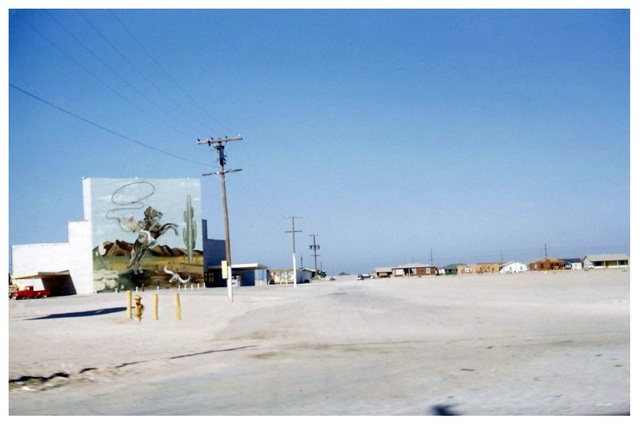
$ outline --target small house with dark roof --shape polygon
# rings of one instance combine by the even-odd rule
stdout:
[[[442,268],[444,273],[444,275],[457,275],[458,273],[458,266],[462,264],[456,263],[454,264],[450,264],[446,265]]]
[[[561,260],[564,262],[564,268],[570,270],[581,270],[582,268],[582,259],[578,258],[565,258]]]

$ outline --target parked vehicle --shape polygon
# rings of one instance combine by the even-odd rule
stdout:
[[[27,286],[22,289],[19,289],[13,292],[12,297],[16,299],[16,300],[25,299],[42,298],[46,298],[50,296],[50,292],[46,289],[40,290],[35,290],[33,286]]]

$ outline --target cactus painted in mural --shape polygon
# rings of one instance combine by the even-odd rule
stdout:
[[[188,194],[187,199],[186,209],[183,214],[185,223],[186,225],[183,231],[183,239],[188,252],[188,263],[191,264],[193,259],[193,251],[195,247],[197,231],[197,227],[194,218],[194,210],[191,204],[191,198]]]

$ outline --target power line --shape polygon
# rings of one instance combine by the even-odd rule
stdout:
[[[72,32],[48,11],[45,10],[48,16],[70,36],[88,52],[115,75],[121,79],[125,84],[154,106],[163,113],[179,122],[186,127],[196,130],[197,129],[182,121],[177,118],[159,106],[125,78],[119,72],[115,70],[72,33]],[[96,29],[92,26],[94,30]]]
[[[220,121],[210,115],[204,107],[199,103],[185,90],[181,86],[161,65],[155,58],[133,34],[128,28],[118,17],[112,10],[109,10],[112,15],[131,37],[140,47],[152,60],[161,71],[174,83],[176,87],[196,105],[208,116],[217,122],[221,124]],[[203,125],[208,128],[209,125],[200,121],[193,117],[195,119]]]
[[[181,106],[172,99],[154,83],[150,80],[133,64],[129,61],[119,49],[114,45],[78,10],[75,10],[91,28],[128,64],[141,76],[169,101],[187,116],[193,119],[194,117]],[[190,128],[195,129],[195,128],[176,118],[160,107],[135,87],[103,61],[79,40],[75,37],[59,22],[48,12],[46,13],[69,33],[72,37],[109,69],[121,78],[125,83],[164,113],[179,121],[183,125]]]
[[[95,79],[99,83],[129,104],[150,117],[158,121],[169,128],[181,133],[187,134],[182,131],[175,128],[169,125],[164,121],[150,113],[146,110],[133,102],[116,90],[103,81],[96,75],[71,56],[68,53],[30,23],[20,15],[20,12],[15,15],[19,18],[26,24],[71,61],[77,66]]]
[[[60,111],[86,123],[119,137],[136,144],[174,158],[200,165],[208,166],[210,165],[191,160],[157,148],[126,136],[80,116],[56,105],[33,94],[9,82],[9,86],[43,103]]]

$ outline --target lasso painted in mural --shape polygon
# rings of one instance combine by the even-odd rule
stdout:
[[[158,221],[163,217],[163,213],[149,206],[144,210],[144,216],[143,220],[136,220],[131,213],[125,218],[111,216],[114,211],[126,211],[142,209],[147,205],[143,201],[151,196],[155,193],[155,187],[150,182],[142,181],[128,183],[117,189],[111,196],[111,202],[116,205],[127,206],[112,209],[106,212],[106,217],[117,221],[122,230],[138,233],[138,237],[134,243],[131,252],[131,259],[126,268],[133,270],[134,275],[144,273],[140,262],[159,237],[171,229],[178,235],[178,225],[174,223],[168,223],[162,224]],[[122,200],[118,198],[124,189],[136,186],[134,185],[148,185],[150,188],[147,194],[140,195],[127,199]]]

